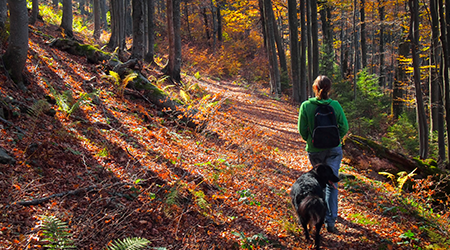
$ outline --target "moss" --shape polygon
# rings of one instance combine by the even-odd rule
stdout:
[[[421,171],[429,175],[437,174],[441,174],[443,173],[441,169],[438,168],[438,166],[437,162],[433,159],[425,159],[423,160],[418,157],[413,158],[413,159],[416,163]]]

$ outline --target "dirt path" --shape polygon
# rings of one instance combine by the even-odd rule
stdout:
[[[270,134],[269,144],[278,148],[280,153],[277,160],[293,171],[286,171],[272,178],[281,180],[285,177],[284,182],[280,182],[280,186],[289,186],[289,181],[294,182],[298,175],[311,169],[304,149],[305,143],[297,131],[298,105],[291,104],[287,101],[280,101],[270,98],[260,90],[249,88],[232,83],[221,83],[213,82],[208,84],[207,88],[215,92],[220,91],[225,91],[225,96],[231,100],[233,108],[240,119],[247,121],[260,129]],[[374,192],[373,187],[360,182],[353,188],[346,187],[350,182],[340,182],[339,211],[337,226],[339,234],[331,234],[322,229],[323,249],[404,249],[394,243],[401,240],[400,235],[410,227],[414,227],[415,219],[409,218],[410,222],[406,225],[401,221],[405,219],[403,214],[398,216],[398,219],[391,221],[390,217],[375,207],[373,202],[383,196],[389,200],[389,194]],[[302,231],[297,228],[301,227],[295,222],[296,219],[291,217],[292,226],[298,229],[294,235],[287,235],[282,241],[287,242],[288,249],[302,249],[312,246],[304,240]],[[362,179],[367,179],[358,173],[342,165],[340,170],[355,175]],[[382,197],[377,206],[390,206]],[[290,209],[286,203],[285,209]]]

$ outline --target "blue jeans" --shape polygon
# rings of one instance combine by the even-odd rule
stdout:
[[[336,147],[324,151],[318,152],[308,152],[308,156],[311,163],[314,167],[316,164],[323,163],[329,165],[332,169],[335,175],[338,176],[341,162],[343,157],[342,147]],[[327,184],[325,190],[325,201],[327,205],[327,213],[325,219],[325,224],[328,226],[334,226],[337,218],[338,204],[338,189],[336,189],[338,187],[338,183],[334,183],[336,188],[331,185]]]

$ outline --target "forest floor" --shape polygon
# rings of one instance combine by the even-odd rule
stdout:
[[[150,240],[150,246],[168,249],[306,249],[312,247],[312,242],[306,241],[294,215],[289,197],[290,187],[301,174],[311,169],[304,149],[305,145],[297,131],[298,106],[289,102],[287,96],[277,100],[269,97],[267,88],[241,81],[215,80],[205,76],[183,76],[183,82],[199,86],[193,94],[212,106],[206,118],[206,126],[201,132],[186,128],[175,119],[164,115],[152,104],[137,95],[121,95],[117,88],[103,77],[109,72],[105,65],[87,64],[86,58],[74,56],[49,46],[52,37],[60,36],[55,27],[39,22],[30,28],[30,44],[26,76],[28,83],[26,93],[16,89],[2,68],[0,76],[2,105],[12,111],[8,119],[12,124],[0,123],[0,146],[16,160],[13,164],[0,164],[0,249],[36,249],[45,244],[42,232],[43,216],[54,216],[67,223],[75,246],[79,249],[103,249],[116,240],[128,237],[141,237]],[[331,234],[322,229],[323,249],[445,249],[438,244],[448,241],[448,219],[442,217],[431,220],[423,209],[421,213],[415,212],[413,205],[402,202],[401,195],[386,181],[373,180],[367,172],[343,163],[341,172],[356,176],[355,180],[344,180],[340,183],[338,234]],[[78,101],[83,93],[97,93],[73,111],[64,110],[53,101],[47,102],[46,96],[53,96],[51,88],[60,93],[69,90]],[[162,75],[157,68],[144,65],[141,72],[155,84],[162,82]],[[34,206],[23,201],[35,201]]]

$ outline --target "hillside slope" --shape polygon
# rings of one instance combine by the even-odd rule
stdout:
[[[57,36],[54,27],[39,23],[30,28],[30,46],[26,77],[29,82],[27,93],[18,91],[2,69],[0,87],[2,104],[9,122],[0,124],[0,146],[15,159],[14,163],[0,165],[0,249],[33,249],[44,244],[40,226],[44,215],[52,215],[68,223],[74,244],[80,249],[102,249],[113,241],[127,237],[142,237],[151,241],[151,246],[169,249],[225,249],[259,247],[265,249],[305,249],[312,245],[306,242],[296,220],[289,201],[289,189],[298,176],[310,169],[302,140],[297,132],[297,107],[285,100],[275,100],[268,97],[264,88],[240,82],[213,80],[207,77],[184,76],[183,82],[200,86],[191,94],[198,97],[199,106],[219,102],[207,114],[207,127],[198,133],[178,123],[176,117],[167,117],[139,95],[120,95],[116,86],[103,77],[109,70],[103,65],[88,64],[86,60],[49,47],[50,35]],[[431,246],[435,240],[423,233],[423,228],[435,225],[406,209],[407,205],[400,204],[391,185],[369,179],[352,166],[342,165],[342,171],[356,176],[356,180],[344,180],[340,186],[340,209],[337,227],[340,233],[335,235],[322,231],[324,249],[407,249]],[[84,94],[92,93],[73,111],[62,108],[54,93],[62,94],[71,91],[75,103]],[[141,72],[155,83],[163,82],[158,68],[144,66]]]

